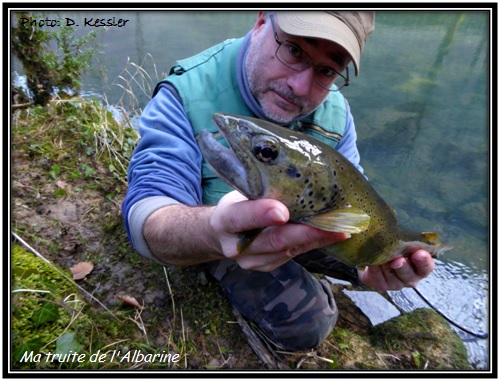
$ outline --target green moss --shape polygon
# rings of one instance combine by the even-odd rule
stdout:
[[[428,309],[419,309],[399,316],[365,331],[357,331],[342,322],[335,327],[332,332],[316,351],[316,358],[307,365],[302,364],[301,368],[318,369],[386,370],[439,369],[471,369],[467,356],[467,351],[460,338],[438,314]],[[305,354],[303,353],[288,357],[292,369],[294,364],[301,364]]]
[[[115,311],[114,315],[101,309],[94,309],[83,300],[76,286],[58,272],[55,268],[71,277],[68,273],[53,264],[49,264],[17,245],[13,245],[11,258],[12,268],[12,363],[14,369],[30,369],[77,368],[82,369],[117,368],[133,366],[134,363],[120,363],[117,358],[116,361],[102,363],[90,361],[91,355],[99,352],[108,353],[105,349],[114,343],[127,343],[127,347],[114,344],[112,349],[121,350],[126,347],[131,350],[138,349],[144,342],[134,317],[134,310]],[[71,353],[71,351],[84,355],[84,362],[74,362],[47,361],[47,355],[55,353]],[[36,361],[36,355],[41,356],[40,361]],[[31,362],[29,356],[32,351]]]
[[[56,350],[56,340],[70,324],[76,311],[82,308],[84,302],[78,302],[79,298],[77,289],[71,282],[67,280],[51,266],[39,258],[17,245],[13,245],[11,257],[12,269],[12,326],[13,348],[13,362],[17,363],[25,351],[33,351],[37,353],[43,350],[52,351]]]
[[[410,363],[412,368],[419,369],[471,369],[467,357],[467,351],[460,337],[453,331],[442,317],[430,309],[419,309],[390,320],[373,328],[372,341],[374,345],[398,356]]]

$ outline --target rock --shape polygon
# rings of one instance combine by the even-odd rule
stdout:
[[[394,359],[400,359],[394,363],[394,368],[405,369],[411,368],[420,369],[471,369],[467,356],[467,351],[464,344],[460,338],[449,326],[444,319],[433,310],[422,308],[402,315],[372,328],[370,337],[375,348],[390,352]]]

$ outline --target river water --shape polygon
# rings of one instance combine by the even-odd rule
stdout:
[[[475,331],[489,331],[491,250],[490,241],[490,103],[489,13],[477,11],[426,12],[422,11],[384,11],[377,14],[376,29],[369,39],[362,59],[360,77],[351,79],[351,85],[342,91],[350,103],[358,134],[358,145],[365,173],[379,193],[395,208],[402,223],[417,230],[438,232],[443,242],[453,245],[454,249],[438,260],[436,271],[418,287],[439,308],[459,323]],[[242,36],[252,27],[257,12],[209,11],[107,11],[80,10],[47,13],[53,19],[75,21],[77,33],[83,35],[96,28],[84,23],[86,18],[111,18],[129,20],[123,27],[110,27],[98,35],[101,53],[95,56],[92,69],[83,81],[83,94],[105,98],[111,106],[121,101],[126,107],[143,108],[151,94],[151,84],[161,78],[178,59],[187,57],[227,38]],[[457,330],[466,343],[470,360],[477,369],[488,369],[490,362],[489,340],[481,340]],[[365,293],[353,293],[352,297],[365,309],[375,322],[380,322],[398,313],[388,307],[381,308],[378,299],[367,298]],[[391,293],[395,305],[404,310],[426,306],[412,290]],[[22,70],[14,60],[11,66],[15,79],[22,82]],[[151,79],[143,82],[144,75],[134,75],[136,68],[138,64]],[[134,97],[125,97],[122,86],[132,89]]]

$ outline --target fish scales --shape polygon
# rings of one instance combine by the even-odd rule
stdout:
[[[400,226],[393,208],[381,197],[357,168],[343,156],[326,144],[305,134],[258,119],[219,113],[213,115],[214,122],[226,140],[230,149],[216,142],[211,133],[203,130],[198,137],[198,143],[206,161],[218,176],[250,199],[271,198],[279,200],[289,208],[291,222],[302,223],[324,230],[351,233],[351,238],[319,250],[349,265],[360,267],[383,264],[398,256],[406,255],[420,248],[426,250],[436,257],[452,247],[439,242],[437,233],[415,233]],[[254,231],[242,239],[242,250],[251,243],[258,231]]]

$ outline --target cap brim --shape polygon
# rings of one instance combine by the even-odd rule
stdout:
[[[358,41],[351,29],[343,22],[330,14],[322,12],[280,12],[276,13],[279,26],[285,33],[304,37],[319,38],[331,41],[339,45],[345,49],[351,57],[355,70],[355,76],[359,75],[360,57],[361,53]]]

